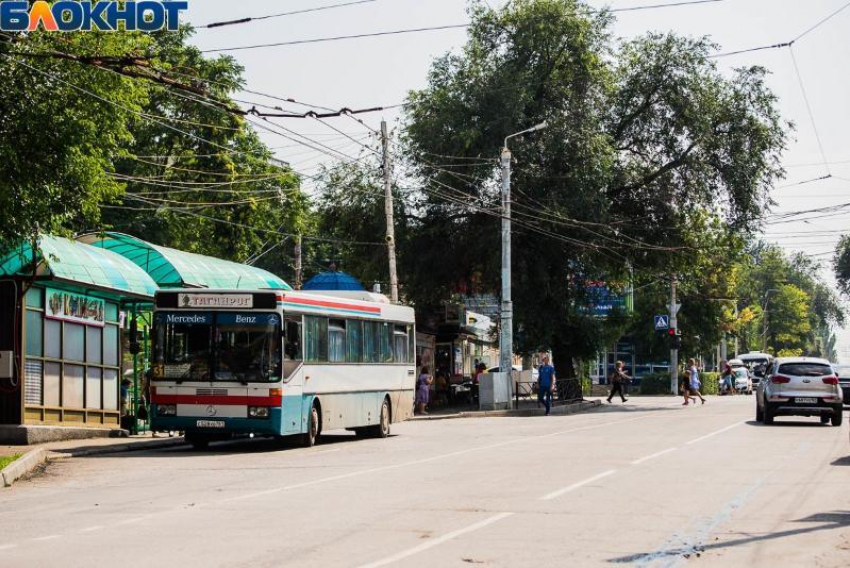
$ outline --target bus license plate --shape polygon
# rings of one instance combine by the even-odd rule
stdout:
[[[798,404],[817,404],[817,399],[815,398],[801,398],[799,397],[794,400]]]
[[[199,428],[225,428],[225,422],[223,421],[197,420],[196,425]]]

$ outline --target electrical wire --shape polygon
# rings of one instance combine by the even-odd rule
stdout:
[[[270,14],[262,16],[257,16],[218,22],[197,26],[196,29],[209,29],[242,24],[271,19],[288,16],[323,11],[363,4],[372,3],[378,0],[358,0],[355,1],[322,6],[286,12]]]

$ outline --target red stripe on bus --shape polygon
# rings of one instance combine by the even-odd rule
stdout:
[[[151,394],[151,402],[157,404],[183,404],[198,405],[243,406],[253,406],[270,407],[282,405],[282,396],[210,396],[188,395],[171,395]]]
[[[371,313],[380,314],[382,308],[376,307],[362,306],[319,300],[297,298],[298,299],[281,296],[276,299],[296,304],[324,307],[346,309]]]

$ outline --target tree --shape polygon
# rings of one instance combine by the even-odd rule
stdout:
[[[592,324],[580,311],[587,280],[624,280],[630,264],[638,278],[692,273],[695,255],[717,255],[718,249],[704,249],[699,228],[706,227],[717,202],[726,203],[724,221],[717,229],[726,236],[748,227],[769,201],[768,188],[781,171],[777,162],[785,144],[785,127],[775,109],[775,97],[765,86],[763,68],[739,69],[733,78],[725,78],[708,57],[714,47],[708,40],[653,34],[619,45],[610,37],[611,14],[591,11],[574,0],[519,0],[496,12],[474,3],[468,41],[460,53],[444,55],[433,63],[427,88],[411,93],[407,105],[407,155],[422,184],[421,226],[410,241],[418,262],[409,276],[415,294],[454,290],[474,272],[487,290],[498,290],[498,191],[493,160],[505,136],[547,119],[547,130],[511,141],[516,164],[514,179],[514,298],[517,323],[525,330],[522,351],[550,345],[560,366],[595,353],[612,326],[623,328],[629,322],[611,321],[608,326]],[[445,265],[446,252],[459,253],[456,262]],[[436,233],[446,240],[437,246],[426,237]]]
[[[115,198],[122,190],[122,184],[109,175],[123,146],[131,141],[130,124],[134,113],[140,110],[146,98],[145,88],[118,75],[66,60],[32,56],[60,49],[74,51],[96,51],[104,57],[121,55],[131,47],[147,45],[149,40],[142,34],[79,33],[57,34],[35,32],[26,36],[4,34],[0,43],[0,161],[0,249],[15,245],[22,239],[29,239],[37,226],[43,232],[64,233],[79,227],[96,225],[100,217],[99,205]]]
[[[105,229],[123,231],[160,244],[243,262],[263,252],[261,263],[277,272],[289,271],[288,261],[280,252],[280,242],[286,235],[301,232],[309,204],[299,190],[299,181],[285,164],[277,164],[229,96],[242,85],[242,68],[230,57],[205,58],[198,49],[186,44],[193,30],[185,26],[179,33],[46,33],[18,34],[0,46],[0,76],[7,78],[0,99],[0,160],[0,175],[7,185],[0,194],[0,245],[7,245],[31,234],[37,223],[43,231],[68,233]]]

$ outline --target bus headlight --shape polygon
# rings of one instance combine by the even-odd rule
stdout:
[[[157,405],[157,416],[176,416],[176,405],[171,404],[161,405]]]
[[[269,418],[269,407],[258,407],[252,406],[248,408],[248,416],[251,418]]]

